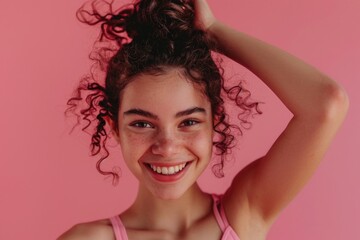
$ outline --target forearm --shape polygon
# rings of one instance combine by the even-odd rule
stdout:
[[[247,68],[260,78],[282,101],[295,116],[308,116],[315,115],[321,112],[322,108],[326,109],[329,102],[329,98],[337,98],[341,89],[336,82],[326,76],[315,68],[307,64],[301,60],[278,48],[255,38],[234,30],[218,21],[215,21],[208,30],[211,35],[215,38],[222,53]]]

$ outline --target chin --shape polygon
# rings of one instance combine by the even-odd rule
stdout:
[[[173,189],[157,189],[153,191],[153,195],[158,198],[164,200],[175,200],[179,199],[183,196],[186,191],[187,190]]]

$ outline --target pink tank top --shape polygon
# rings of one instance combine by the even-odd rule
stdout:
[[[213,209],[215,217],[220,228],[223,234],[221,238],[221,240],[240,240],[236,233],[235,232],[229,224],[225,215],[225,214],[221,201],[222,196],[217,195],[213,194],[212,196],[213,200]],[[126,230],[120,219],[118,215],[116,216],[110,218],[110,219],[116,238],[116,240],[128,240],[127,233],[126,235]]]

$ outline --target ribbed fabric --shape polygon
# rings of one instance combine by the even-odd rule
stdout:
[[[116,240],[128,240],[127,233],[126,235],[126,230],[121,220],[118,215],[117,216],[111,217],[110,220],[112,224],[113,229],[115,234]]]
[[[221,240],[240,240],[240,239],[235,232],[228,222],[225,213],[221,200],[222,200],[222,195],[218,195],[212,194],[214,204],[213,207],[213,211],[218,224],[223,233]]]
[[[213,201],[213,209],[214,215],[218,224],[220,228],[223,233],[221,240],[240,240],[236,233],[235,232],[231,227],[229,224],[224,211],[221,201],[222,196],[219,196],[214,194],[212,195]],[[116,237],[116,240],[128,240],[127,233],[126,235],[126,230],[121,220],[118,215],[110,218],[111,223]]]

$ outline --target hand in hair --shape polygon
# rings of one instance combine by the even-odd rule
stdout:
[[[216,19],[211,10],[206,0],[193,0],[194,5],[195,15],[194,23],[195,27],[202,30],[206,32],[210,27],[216,20]]]

